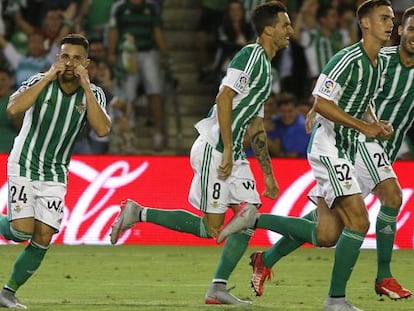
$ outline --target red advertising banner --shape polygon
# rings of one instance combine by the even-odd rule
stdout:
[[[105,245],[109,244],[110,227],[119,211],[119,202],[130,197],[145,206],[164,209],[183,209],[199,214],[188,202],[187,197],[192,175],[188,157],[144,156],[74,156],[70,166],[69,182],[65,205],[64,218],[60,232],[54,236],[54,243],[75,244],[94,244]],[[274,159],[273,164],[281,191],[277,200],[264,199],[260,212],[293,216],[301,216],[309,212],[315,206],[307,200],[307,194],[315,182],[307,161],[294,159]],[[414,248],[414,200],[413,196],[414,184],[411,174],[414,170],[414,162],[397,162],[394,167],[403,190],[403,202],[398,219],[398,232],[395,243],[396,248]],[[147,223],[139,223],[123,235],[119,242],[121,244],[162,244],[185,245],[214,245],[216,241],[199,238],[189,234],[177,232]],[[376,197],[370,195],[366,200],[370,218],[371,226],[363,246],[365,248],[375,248],[375,223],[380,204]],[[0,155],[0,212],[7,214],[7,174],[6,169],[7,155]],[[278,234],[260,229],[255,232],[250,244],[256,246],[269,246],[281,238]],[[264,189],[261,172],[256,160],[252,158],[251,163],[257,179],[259,193]],[[0,237],[0,244],[9,243]],[[233,212],[229,211],[227,217],[231,217]]]

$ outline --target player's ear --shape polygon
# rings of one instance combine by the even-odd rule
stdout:
[[[84,65],[85,68],[87,68],[90,62],[90,59],[86,59]]]
[[[362,29],[366,29],[369,28],[369,20],[368,16],[365,16],[361,18],[360,21],[360,26]]]
[[[401,37],[403,31],[403,27],[404,26],[400,25],[398,27],[398,35]]]
[[[265,35],[270,36],[272,36],[273,30],[274,27],[272,26],[265,26],[263,31]]]

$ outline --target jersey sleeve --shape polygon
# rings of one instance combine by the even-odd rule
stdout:
[[[231,88],[239,94],[243,92],[249,85],[254,79],[258,72],[261,72],[257,66],[261,63],[257,60],[262,56],[263,50],[260,46],[256,44],[252,44],[241,49],[234,57],[231,61],[229,65],[227,70],[226,75],[223,79],[222,84],[227,86]]]
[[[232,68],[228,68],[226,75],[223,79],[222,84],[227,86],[234,90],[238,94],[242,93],[245,88],[248,84],[250,79],[248,75],[244,72],[240,70]]]
[[[37,74],[30,76],[27,80],[23,81],[21,85],[10,97],[12,97],[22,92],[36,83],[46,74],[42,73],[37,73]]]
[[[343,55],[343,49],[342,52],[338,53],[332,57],[318,78],[315,86],[312,93],[315,96],[319,96],[332,101],[337,104],[343,92],[343,89],[349,77],[353,65],[352,63],[344,64],[341,62]]]
[[[104,92],[102,88],[93,84],[92,83],[91,87],[93,94],[94,94],[97,101],[100,106],[105,110],[106,108],[106,97]]]

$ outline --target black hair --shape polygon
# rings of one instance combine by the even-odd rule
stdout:
[[[271,1],[260,4],[253,10],[252,17],[252,22],[254,26],[257,36],[261,36],[266,26],[274,26],[277,22],[278,16],[277,16],[279,12],[287,13],[287,9],[285,5],[278,1]]]
[[[362,18],[368,15],[372,12],[372,10],[380,6],[387,6],[391,7],[391,2],[388,0],[367,0],[360,5],[357,10],[357,16],[358,22],[360,22]]]
[[[407,8],[404,12],[401,19],[401,24],[403,27],[406,21],[409,17],[414,16],[414,6]]]
[[[89,43],[86,37],[80,34],[68,34],[68,35],[64,37],[61,41],[61,45],[65,44],[80,45],[84,47],[86,51],[87,55],[88,54],[89,48]]]

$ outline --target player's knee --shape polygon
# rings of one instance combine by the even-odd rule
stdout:
[[[10,231],[11,235],[10,239],[16,242],[22,242],[31,239],[33,233],[31,232],[27,232],[16,229],[13,225],[10,225]]]
[[[402,193],[400,189],[396,189],[384,196],[381,201],[381,204],[392,208],[398,209],[401,207],[402,203]]]
[[[352,225],[349,228],[349,229],[366,234],[368,231],[370,226],[370,222],[368,218],[362,217],[355,219],[352,221]]]
[[[332,232],[328,233],[326,232],[322,232],[318,230],[318,242],[320,247],[331,247],[335,246],[339,238],[339,234],[333,234]]]

